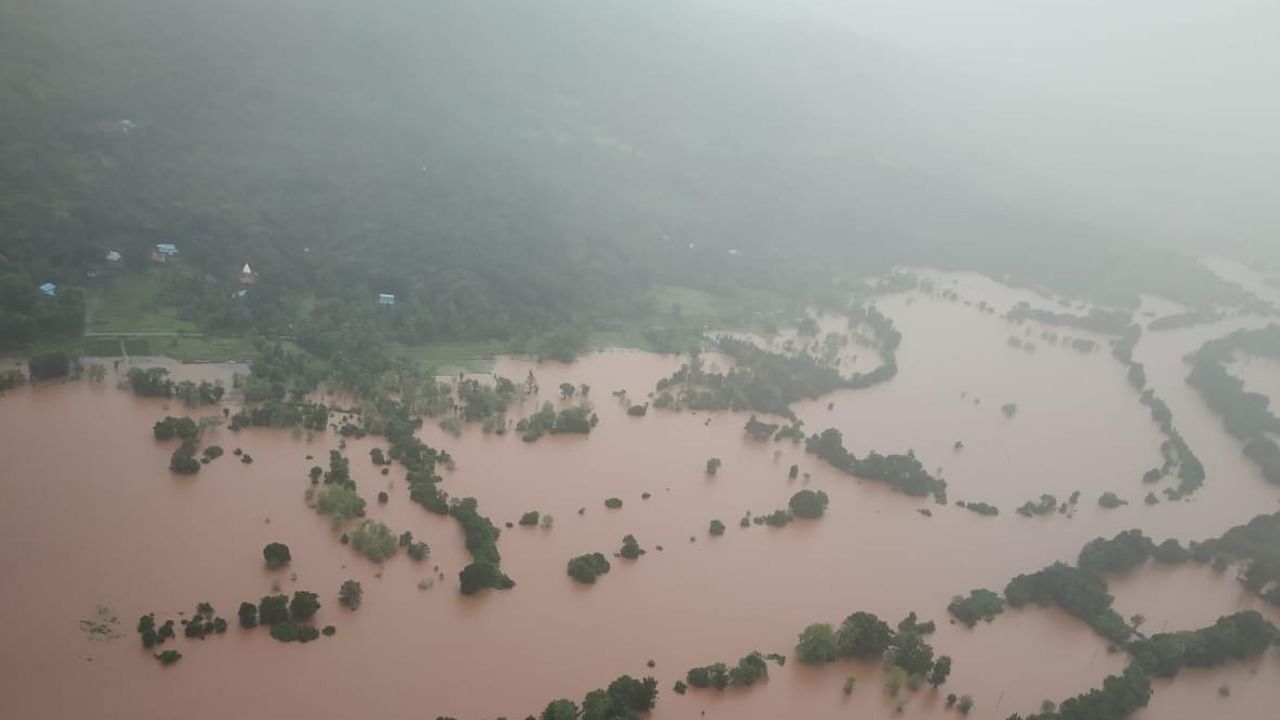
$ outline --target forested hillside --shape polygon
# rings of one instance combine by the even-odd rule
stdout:
[[[897,261],[979,269],[1027,283],[1124,302],[1144,288],[1198,302],[1230,298],[1229,291],[1191,264],[1110,237],[1105,230],[1047,207],[1017,206],[967,188],[975,166],[951,150],[937,118],[970,89],[855,37],[765,21],[676,0],[629,3],[368,0],[10,0],[0,11],[0,340],[14,346],[44,332],[75,332],[83,302],[77,290],[113,282],[102,266],[108,249],[124,254],[115,282],[146,266],[155,243],[176,243],[182,258],[166,284],[164,301],[207,332],[301,335],[326,352],[355,329],[379,329],[405,341],[504,337],[644,313],[654,283],[704,288],[767,287],[791,295],[814,289],[814,273],[876,270]],[[249,262],[261,281],[238,297],[237,274]],[[381,291],[397,295],[396,311],[379,313],[372,299]],[[64,288],[51,300],[34,289],[47,280]]]

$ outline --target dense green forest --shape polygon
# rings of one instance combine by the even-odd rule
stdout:
[[[925,103],[944,102],[960,89],[880,48],[679,0],[640,4],[468,2],[464,3],[190,0],[13,0],[0,7],[0,339],[13,347],[45,333],[78,333],[85,296],[111,295],[113,285],[141,286],[155,243],[175,243],[180,253],[146,302],[164,305],[193,328],[219,334],[299,337],[311,351],[329,356],[378,336],[405,342],[477,338],[523,341],[565,326],[596,327],[650,313],[657,284],[727,293],[746,286],[806,299],[828,287],[833,267],[872,273],[898,261],[983,270],[1018,282],[1125,302],[1139,290],[1158,291],[1195,303],[1231,299],[1231,291],[1197,266],[1166,254],[1117,243],[1105,231],[1045,208],[1016,206],[969,190],[942,161],[947,140],[911,119]],[[248,262],[258,281],[240,296],[239,272]],[[47,280],[61,286],[53,299],[35,290]],[[395,307],[376,306],[377,293],[395,294]]]

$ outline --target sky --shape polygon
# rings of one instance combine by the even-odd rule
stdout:
[[[948,140],[969,147],[989,170],[992,184],[1016,195],[1019,177],[1033,182],[1029,187],[1056,192],[1086,215],[1105,218],[1152,241],[1197,247],[1224,242],[1265,249],[1280,244],[1280,207],[1275,201],[1280,141],[1280,2],[1253,0],[794,0],[705,0],[726,7],[799,23],[816,23],[901,52],[953,80],[977,89],[972,106],[957,117],[973,119],[971,130],[958,129]]]

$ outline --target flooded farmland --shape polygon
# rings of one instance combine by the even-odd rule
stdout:
[[[692,666],[735,659],[752,649],[791,655],[800,629],[866,609],[894,623],[912,611],[939,624],[929,641],[956,664],[946,687],[909,693],[904,717],[946,717],[946,692],[972,694],[975,718],[1003,718],[1093,688],[1128,662],[1078,620],[1054,608],[1015,609],[973,629],[948,622],[948,600],[977,587],[1000,590],[1012,576],[1074,558],[1085,541],[1137,526],[1153,538],[1201,539],[1280,507],[1280,489],[1267,485],[1186,380],[1185,355],[1216,336],[1263,321],[1247,317],[1143,336],[1134,353],[1207,471],[1205,486],[1186,501],[1144,505],[1142,474],[1160,461],[1161,434],[1101,336],[1093,353],[1044,339],[1051,328],[1000,317],[1018,301],[1053,305],[1034,294],[959,275],[955,298],[910,291],[877,301],[903,335],[896,379],[867,389],[838,391],[794,406],[808,433],[835,426],[853,452],[914,453],[949,483],[950,500],[984,501],[1001,508],[996,518],[893,493],[887,486],[847,476],[789,442],[751,442],[742,431],[749,414],[662,411],[631,417],[615,390],[640,403],[683,359],[623,349],[592,353],[569,365],[500,357],[493,373],[519,381],[534,372],[542,395],[508,414],[517,418],[558,397],[560,383],[587,384],[600,422],[589,436],[550,435],[530,444],[467,425],[457,437],[428,419],[419,436],[453,455],[441,487],[455,497],[472,496],[499,527],[533,509],[553,517],[553,526],[504,529],[498,545],[515,589],[461,597],[456,574],[469,560],[458,524],[410,502],[402,468],[382,477],[368,456],[385,438],[347,439],[344,452],[372,517],[431,544],[424,564],[399,554],[380,568],[357,554],[304,502],[308,470],[339,445],[338,435],[255,428],[210,430],[205,439],[229,450],[191,478],[167,470],[172,445],[153,440],[150,425],[167,414],[191,414],[175,400],[142,399],[114,386],[120,376],[19,388],[0,399],[7,502],[0,506],[0,563],[17,589],[0,610],[10,635],[0,658],[0,717],[386,717],[522,718],[556,697],[578,697],[621,673],[657,676],[662,694],[653,718],[892,717],[880,666],[846,661],[815,669],[790,661],[760,687],[675,695],[669,687]],[[228,618],[238,603],[272,593],[273,584],[320,593],[319,623],[336,625],[337,635],[302,647],[237,627],[203,641],[181,640],[182,664],[164,669],[138,647],[132,624],[145,611],[172,618],[206,600]],[[1112,582],[1120,612],[1144,614],[1153,629],[1192,629],[1241,608],[1263,608],[1232,581],[1200,566],[1171,569],[1147,567]],[[1143,719],[1197,720],[1228,703],[1245,718],[1280,701],[1274,653],[1261,660],[1161,681]],[[831,497],[826,516],[777,528],[737,525],[741,517],[785,508],[792,493],[807,486]],[[591,551],[612,555],[628,533],[649,552],[637,561],[615,559],[612,572],[588,588],[565,577],[566,559]],[[1079,490],[1080,502],[1068,515],[1022,518],[1013,509],[1047,492],[1063,499]],[[78,625],[101,605],[119,615],[118,640],[90,642]],[[294,560],[285,572],[263,569],[261,548],[274,540],[289,544]],[[362,581],[366,600],[357,612],[339,608],[335,590],[348,577]],[[231,377],[222,366],[181,366],[188,377]],[[1130,503],[1110,511],[1096,502],[1108,490]],[[713,518],[729,526],[720,538],[706,532]],[[858,688],[846,698],[840,687],[852,673]],[[235,461],[233,447],[253,455],[252,465]],[[712,456],[724,463],[713,476],[704,467]]]

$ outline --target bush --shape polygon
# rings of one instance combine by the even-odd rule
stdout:
[[[540,512],[535,510],[524,513],[519,520],[519,524],[522,526],[534,526],[538,524],[540,519]]]
[[[609,509],[619,509],[623,507],[623,502],[620,498],[612,497],[614,498],[609,498],[604,501],[605,507]]]
[[[706,473],[710,475],[715,475],[723,464],[719,458],[711,458],[706,461]]]
[[[722,536],[725,532],[725,525],[719,519],[714,519],[710,521],[709,532],[712,536]]]

